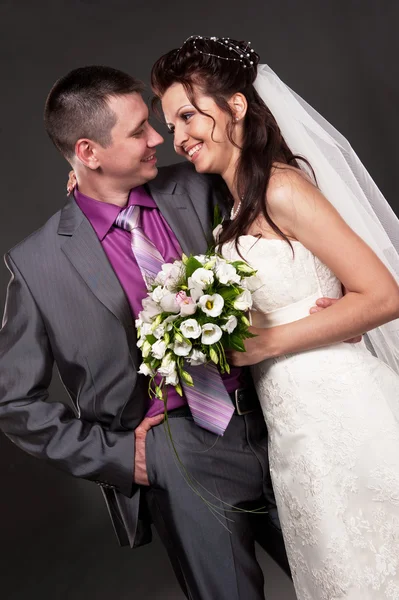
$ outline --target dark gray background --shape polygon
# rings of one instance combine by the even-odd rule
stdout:
[[[398,133],[398,38],[399,4],[394,0],[279,0],[182,1],[166,2],[135,0],[96,1],[62,0],[28,2],[4,0],[0,4],[1,146],[0,255],[39,226],[66,201],[64,190],[69,168],[47,138],[42,125],[43,106],[48,91],[57,78],[73,68],[89,64],[104,64],[125,70],[147,82],[151,64],[162,53],[178,45],[191,34],[228,36],[252,41],[253,46],[280,77],[334,124],[350,141],[393,207],[397,209]],[[73,479],[22,453],[0,434],[0,532],[2,544],[0,566],[0,595],[8,600],[37,596],[44,600],[99,600],[109,597],[119,599],[181,599],[165,552],[156,538],[153,544],[134,551],[118,548],[97,485]],[[259,551],[260,560],[265,569],[267,598],[283,600],[294,599],[290,581]],[[168,139],[159,153],[160,163],[177,162]],[[8,276],[7,269],[0,264],[0,304],[3,308]],[[51,389],[56,399],[65,398],[65,393],[56,376]]]

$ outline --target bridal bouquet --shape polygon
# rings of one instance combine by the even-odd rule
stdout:
[[[185,361],[193,366],[211,361],[218,365],[221,373],[230,372],[225,353],[226,348],[245,352],[244,339],[255,336],[248,331],[249,323],[246,313],[252,306],[252,293],[256,271],[243,261],[229,262],[216,253],[189,257],[183,255],[181,260],[164,264],[149,288],[147,297],[143,301],[143,308],[136,321],[138,336],[137,346],[141,349],[143,361],[138,372],[150,377],[149,393],[163,400],[163,385],[172,385],[181,396],[183,383],[193,386],[192,376],[184,369]],[[157,385],[154,380],[157,375],[161,377]]]

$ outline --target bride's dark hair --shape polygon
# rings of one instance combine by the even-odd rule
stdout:
[[[291,245],[287,237],[272,220],[268,212],[266,200],[266,192],[274,163],[279,162],[299,168],[298,160],[302,160],[311,168],[307,160],[293,154],[282,136],[276,120],[255,89],[253,84],[256,78],[259,55],[251,49],[250,43],[226,38],[210,38],[194,36],[185,41],[181,48],[170,51],[157,60],[152,69],[151,76],[151,83],[155,96],[153,103],[154,108],[168,88],[175,83],[181,83],[194,107],[203,114],[195,100],[195,86],[213,99],[219,108],[230,114],[231,118],[226,131],[229,140],[236,145],[232,138],[234,124],[233,113],[227,101],[236,93],[242,93],[246,98],[248,105],[244,123],[243,143],[236,171],[236,184],[238,193],[242,200],[241,208],[234,220],[225,221],[219,240],[221,245],[233,239],[237,245],[238,237],[248,229],[261,212],[271,228]],[[234,201],[226,185],[226,193],[232,202]]]

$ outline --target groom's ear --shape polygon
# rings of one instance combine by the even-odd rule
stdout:
[[[237,122],[243,119],[247,111],[247,101],[245,96],[241,93],[236,93],[230,98],[229,103],[231,109],[232,109],[234,116],[234,120]]]
[[[75,145],[75,154],[79,161],[87,167],[95,171],[100,165],[96,150],[96,144],[88,139],[84,138],[78,140]]]

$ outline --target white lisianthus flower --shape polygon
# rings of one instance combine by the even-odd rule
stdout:
[[[190,295],[194,303],[196,303],[203,293],[203,288],[198,284],[193,281],[192,277],[189,277],[188,280],[187,284],[190,291]]]
[[[168,289],[162,286],[157,286],[153,291],[151,294],[152,299],[156,302],[159,303],[164,296],[169,293]]]
[[[162,311],[174,313],[179,313],[180,309],[179,305],[176,300],[176,294],[169,292],[164,296],[163,296],[160,302],[160,306],[162,310]]]
[[[141,326],[142,328],[143,322],[141,318],[140,313],[139,316],[135,321],[135,325],[136,329],[139,329]]]
[[[248,289],[244,289],[244,291],[235,299],[233,303],[233,307],[237,310],[247,311],[248,310],[252,307],[252,297],[250,292]]]
[[[158,339],[162,338],[165,334],[166,332],[166,328],[164,324],[163,323],[157,326],[153,332],[153,335]]]
[[[144,323],[151,323],[154,317],[162,313],[162,308],[150,297],[148,296],[143,299],[142,303],[143,309],[140,314],[141,318]]]
[[[141,330],[141,337],[144,337],[150,334],[152,329],[151,324],[146,322],[147,323],[143,323]]]
[[[214,276],[213,272],[204,268],[197,268],[192,274],[191,279],[193,283],[203,289],[208,286],[212,284],[214,280]]]
[[[222,326],[221,324],[221,329],[225,331],[229,334],[233,332],[236,327],[238,322],[236,317],[234,315],[230,315],[227,320]]]
[[[162,340],[157,340],[152,346],[151,351],[152,355],[157,359],[162,359],[164,356],[167,349],[165,342]]]
[[[184,337],[188,338],[197,339],[201,334],[201,327],[195,319],[187,319],[180,324],[180,330]]]
[[[176,294],[176,300],[180,308],[180,316],[188,316],[194,314],[196,311],[197,307],[193,299],[189,296],[187,296],[186,292],[182,290]]]
[[[141,363],[138,373],[147,376],[152,376],[154,375],[154,371],[150,368],[150,366],[143,362],[144,363]]]
[[[196,312],[197,308],[197,304],[192,301],[193,302],[190,302],[184,303],[180,305],[180,316],[184,317],[193,315]]]
[[[177,371],[173,371],[170,375],[166,376],[165,380],[165,384],[174,386],[178,385],[179,381],[179,379]]]
[[[167,353],[162,360],[160,367],[157,370],[157,372],[160,376],[165,377],[172,376],[176,369],[176,362],[173,360],[172,355],[169,351]]]
[[[197,349],[193,349],[188,360],[190,362],[191,366],[197,366],[203,364],[207,361],[207,357],[204,353]]]
[[[202,325],[202,333],[201,342],[206,345],[211,345],[218,342],[222,336],[223,333],[221,329],[218,325],[210,323]]]
[[[184,341],[175,341],[173,348],[174,353],[178,356],[188,356],[192,348],[192,346],[191,342],[182,340]]]
[[[203,312],[212,317],[216,317],[220,315],[223,309],[224,305],[224,300],[222,296],[218,294],[214,294],[212,295],[203,295],[199,300],[199,304]]]
[[[162,265],[162,269],[157,275],[154,281],[155,285],[165,286],[169,289],[172,289],[177,283],[181,276],[182,270],[182,261],[176,261],[173,263],[166,263]]]
[[[194,258],[203,265],[207,262],[208,258],[206,255],[202,254],[198,255],[195,255]]]
[[[224,285],[235,283],[240,283],[241,279],[233,265],[227,263],[225,264],[218,264],[215,271],[217,279]]]
[[[166,331],[169,332],[173,327],[172,323],[178,318],[179,318],[179,315],[175,314],[177,315],[169,315],[165,320],[164,318],[163,325],[167,326],[166,327]]]

